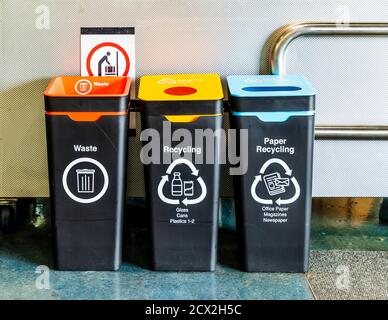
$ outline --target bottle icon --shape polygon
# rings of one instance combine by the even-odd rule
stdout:
[[[174,172],[171,187],[171,192],[172,196],[182,196],[183,194],[183,183],[181,177],[181,173],[179,172]]]

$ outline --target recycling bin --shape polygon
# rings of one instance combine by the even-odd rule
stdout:
[[[219,134],[223,124],[223,93],[220,77],[214,74],[186,74],[181,75],[167,75],[145,76],[140,79],[139,96],[141,103],[143,145],[142,158],[145,168],[145,178],[147,205],[150,213],[152,254],[152,266],[154,270],[171,271],[214,271],[216,263],[217,235],[218,219],[221,139]],[[202,133],[207,134],[207,138],[203,138]]]
[[[241,170],[234,177],[234,184],[237,232],[243,270],[257,272],[306,272],[308,268],[310,227],[312,194],[312,164],[314,133],[315,92],[310,83],[302,76],[231,76],[227,78],[230,98],[231,118],[231,127],[238,130],[237,148],[240,152],[241,162],[245,164],[246,170]],[[248,138],[240,140],[245,128]]]
[[[75,77],[70,76],[53,78],[45,92],[46,128],[47,137],[51,208],[55,245],[55,268],[62,270],[117,270],[121,265],[122,225],[126,194],[127,142],[128,118],[128,99],[131,80],[126,77]]]

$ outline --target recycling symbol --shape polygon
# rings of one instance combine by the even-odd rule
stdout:
[[[162,176],[158,186],[158,197],[165,203],[173,205],[178,205],[182,202],[185,206],[197,204],[203,201],[207,194],[207,188],[205,183],[199,175],[199,170],[197,170],[193,163],[188,160],[183,158],[179,158],[170,164],[165,175]],[[180,171],[176,170],[176,166],[181,164],[183,164],[190,167],[192,179],[186,180],[182,179]],[[201,188],[201,194],[196,198],[192,198],[195,193],[195,186],[199,184]],[[165,186],[167,182],[171,182],[170,187],[166,188]],[[198,184],[194,183],[198,181]]]
[[[267,205],[272,205],[274,202],[278,205],[286,205],[294,203],[298,199],[300,195],[300,187],[298,182],[295,177],[292,176],[293,171],[290,168],[282,159],[273,158],[264,163],[260,170],[260,174],[256,177],[252,184],[251,189],[251,194],[254,200],[259,203]],[[267,191],[269,197],[263,198],[259,197],[256,192],[257,186],[262,183],[264,183]],[[295,189],[295,193],[291,198],[285,199],[280,196],[286,193],[292,182]],[[284,170],[284,174],[276,171],[267,172],[268,167],[273,164],[277,164],[283,167]],[[272,200],[270,197],[278,197],[276,201]]]

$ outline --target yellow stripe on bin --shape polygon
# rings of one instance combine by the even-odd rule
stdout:
[[[201,114],[199,115],[165,115],[164,117],[169,121],[175,123],[188,123],[197,121],[200,117],[209,117],[222,116],[222,114]]]

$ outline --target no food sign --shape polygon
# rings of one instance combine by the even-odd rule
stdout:
[[[81,76],[129,76],[135,79],[135,51],[134,28],[81,28]]]

